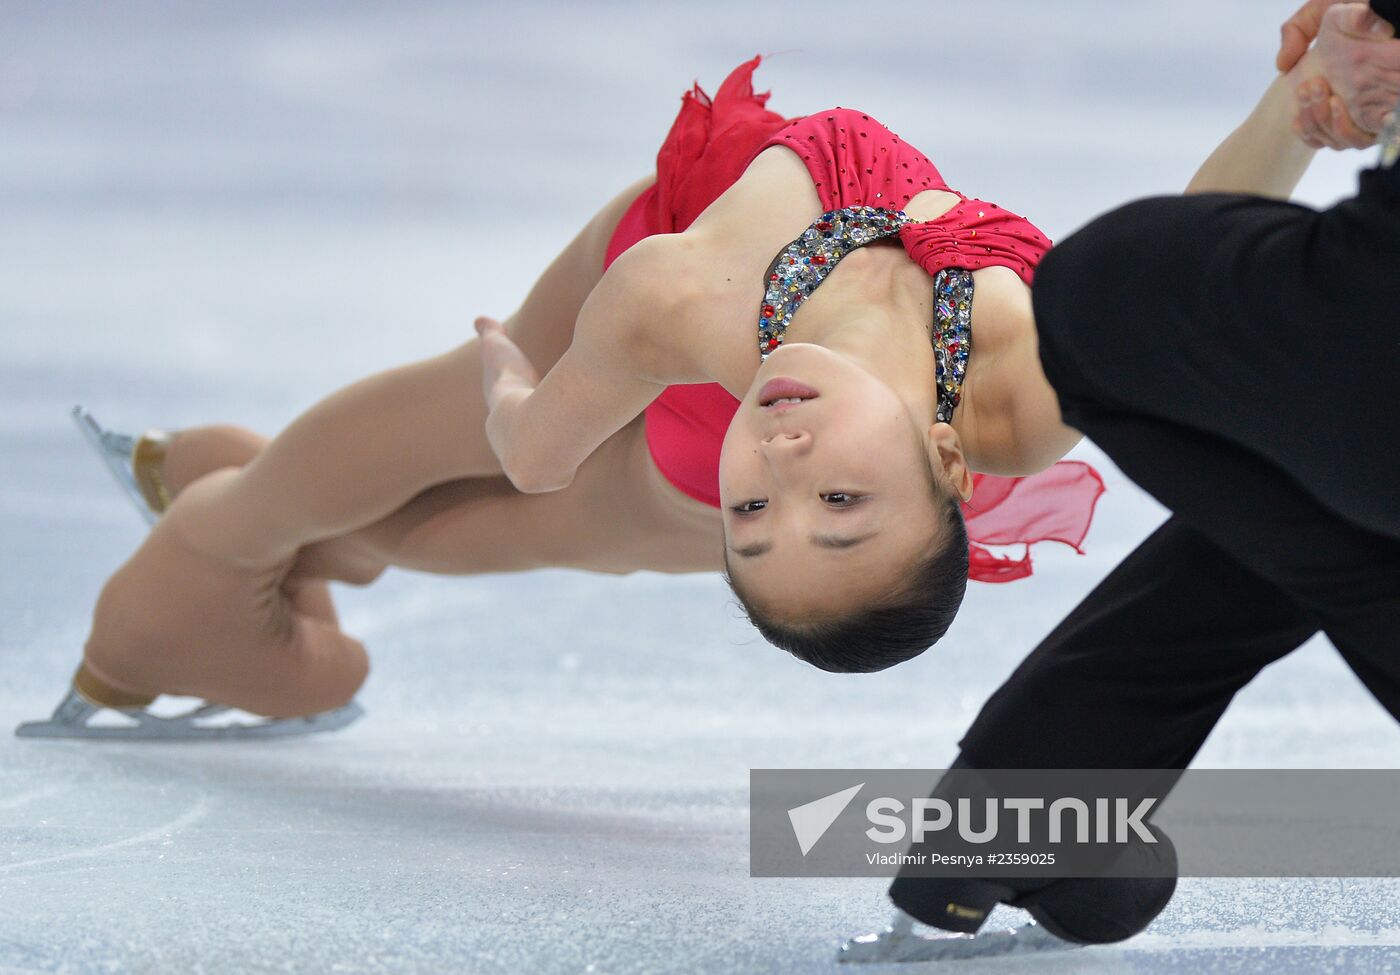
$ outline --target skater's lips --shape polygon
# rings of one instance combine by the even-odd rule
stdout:
[[[804,402],[818,397],[819,393],[813,388],[788,377],[777,377],[765,383],[758,392],[757,404],[763,409],[781,410],[792,409],[801,403],[779,403],[775,401],[796,399]]]

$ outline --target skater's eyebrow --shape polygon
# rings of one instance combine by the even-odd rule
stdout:
[[[880,533],[876,530],[863,535],[846,537],[827,535],[816,535],[810,536],[810,541],[817,546],[829,549],[846,549],[856,546]],[[730,548],[731,552],[745,558],[751,558],[764,554],[772,548],[772,542],[761,542],[738,548]]]

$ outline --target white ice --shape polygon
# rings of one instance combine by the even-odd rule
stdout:
[[[956,187],[1034,216],[1055,238],[1127,198],[1177,190],[1269,82],[1277,28],[1294,1],[1130,3],[945,0],[937,4],[518,4],[51,3],[15,1],[0,16],[0,725],[48,714],[78,660],[95,594],[144,529],[72,430],[66,412],[77,401],[124,429],[229,420],[272,433],[331,389],[383,367],[437,353],[463,340],[474,313],[508,313],[534,276],[601,202],[645,171],[691,80],[710,87],[753,52],[774,53],[757,78],[786,115],[842,104],[866,109],[929,153]],[[937,651],[892,672],[864,677],[822,675],[759,642],[716,577],[597,577],[563,570],[469,580],[391,573],[369,589],[336,589],[348,629],[367,641],[375,659],[360,725],[324,740],[226,746],[90,745],[0,740],[0,972],[831,972],[839,938],[881,926],[888,914],[883,882],[748,879],[746,784],[750,767],[940,767],[981,703],[1046,631],[1163,517],[1159,509],[1086,445],[1110,482],[1084,556],[1044,547],[1033,580],[974,588],[958,623]],[[1379,880],[1185,881],[1170,909],[1139,939],[1058,959],[960,965],[958,972],[1384,972],[1400,963],[1400,885]],[[1400,734],[1325,643],[1315,640],[1242,693],[1200,757],[1200,766],[1393,767],[1400,758]],[[1321,205],[1348,193],[1366,155],[1321,157],[1300,195]]]

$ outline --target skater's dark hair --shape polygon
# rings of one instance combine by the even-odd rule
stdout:
[[[834,617],[783,618],[766,607],[732,575],[726,551],[724,576],[750,620],[768,642],[825,671],[844,673],[879,671],[917,656],[941,639],[957,615],[965,593],[969,567],[968,538],[958,495],[948,490],[941,506],[941,526],[927,554],[917,562],[903,584],[886,596],[847,615]]]

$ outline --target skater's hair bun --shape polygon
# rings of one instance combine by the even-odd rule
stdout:
[[[914,565],[901,586],[887,597],[843,617],[788,619],[764,606],[731,574],[726,554],[724,576],[750,620],[768,642],[823,670],[842,673],[879,671],[917,656],[941,639],[955,618],[964,598],[969,568],[969,545],[959,497],[950,491],[941,497],[943,530],[935,539],[930,550]]]

